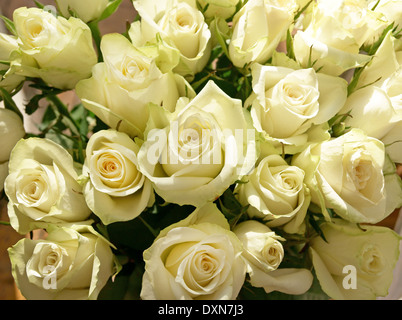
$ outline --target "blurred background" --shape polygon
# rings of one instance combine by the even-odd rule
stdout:
[[[7,249],[13,245],[23,237],[14,231],[10,226],[0,225],[0,300],[8,300],[23,299],[23,298],[16,287],[11,274],[11,266],[8,255]],[[101,21],[99,25],[102,34],[117,32],[122,33],[126,31],[126,25],[128,21],[130,23],[135,19],[136,13],[132,4],[131,0],[123,0],[118,9],[114,14],[105,20]],[[36,7],[34,0],[0,0],[0,14],[12,19],[14,10],[20,7]],[[22,93],[15,98],[17,104],[23,109],[23,105],[25,98],[31,94],[30,90],[26,85]],[[0,201],[0,221],[9,221],[6,209],[6,202],[4,199]],[[77,99],[73,92],[66,92],[61,97],[67,104],[74,105]],[[27,132],[36,132],[35,122],[30,119],[25,125]],[[45,5],[51,5],[55,6],[55,0],[39,0],[39,2]],[[33,116],[34,121],[40,119],[41,114],[39,109]],[[2,21],[0,21],[0,32],[6,32]]]

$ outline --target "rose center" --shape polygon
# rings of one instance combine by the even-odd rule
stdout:
[[[367,245],[363,250],[362,254],[361,255],[361,267],[363,271],[369,274],[376,275],[380,274],[383,270],[385,266],[384,260],[382,254],[380,250],[377,246],[371,245]]]
[[[43,28],[42,24],[38,23],[39,22],[34,21],[30,27],[29,29],[31,38],[33,39],[39,36],[42,32],[44,28]]]

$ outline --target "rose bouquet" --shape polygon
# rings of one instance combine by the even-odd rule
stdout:
[[[369,299],[387,295],[399,255],[400,235],[379,223],[402,205],[402,184],[396,168],[402,161],[402,39],[402,7],[400,1],[304,0],[134,0],[137,19],[128,22],[126,33],[101,34],[98,23],[116,12],[122,0],[56,0],[57,8],[36,2],[36,7],[15,9],[12,19],[2,17],[10,33],[0,35],[1,76],[0,89],[5,108],[0,110],[0,180],[8,205],[9,225],[24,236],[43,229],[46,236],[38,240],[28,236],[9,248],[12,273],[21,293],[28,299]],[[37,134],[24,131],[22,118],[42,112]],[[26,85],[36,90],[23,109],[12,98]],[[75,107],[64,104],[59,94],[71,90],[81,101]]]

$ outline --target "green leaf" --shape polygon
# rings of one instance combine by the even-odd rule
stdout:
[[[120,5],[122,1],[123,0],[116,0],[112,2],[110,2],[110,3],[106,8],[101,15],[97,20],[98,21],[104,20],[105,19],[112,15],[118,8]]]
[[[147,227],[140,218],[136,218],[130,221],[122,222],[117,222],[107,225],[107,231],[111,242],[119,248],[128,248],[134,250],[138,250],[142,251],[146,249],[151,246],[153,242],[155,237],[151,231]],[[146,217],[142,217],[145,222]],[[141,235],[136,237],[135,235]]]
[[[293,41],[293,38],[291,34],[290,29],[288,29],[287,32],[286,42],[287,56],[291,59],[296,60],[295,57]]]
[[[39,107],[39,101],[45,97],[41,94],[40,94],[32,97],[29,102],[25,105],[25,111],[27,115],[31,115],[35,112],[36,112]]]
[[[217,203],[219,210],[224,214],[228,221],[232,229],[237,223],[238,223],[246,218],[246,213],[249,206],[242,206],[236,198],[231,189],[229,187],[218,200]]]
[[[38,8],[42,9],[46,6],[38,1],[34,0],[34,2]]]
[[[14,112],[23,120],[23,116],[21,112],[9,93],[5,89],[0,87],[0,92],[2,99],[4,102],[4,104],[5,108],[10,110]]]
[[[294,18],[294,22],[296,22],[301,15],[310,5],[313,1],[314,0],[310,0],[306,5],[297,12]]]
[[[95,21],[90,22],[87,24],[91,31],[91,32],[94,42],[95,43],[98,55],[98,63],[103,62],[103,58],[101,48],[101,42],[102,36],[99,27],[99,23],[98,25],[99,20],[95,20]]]
[[[365,65],[360,68],[357,68],[354,73],[353,77],[349,84],[347,88],[347,93],[349,97],[354,91],[355,91],[359,80],[362,73],[365,68],[366,67],[371,63],[372,59],[370,59]]]
[[[5,25],[5,26],[9,32],[13,35],[17,37],[18,35],[13,21],[6,17],[2,15],[0,15],[0,18],[4,21]]]
[[[328,242],[323,232],[320,227],[320,224],[325,221],[322,219],[320,219],[316,220],[314,214],[310,214],[308,220],[309,224],[313,227],[314,231],[326,242]]]
[[[215,36],[218,42],[224,53],[227,57],[229,57],[229,53],[228,48],[226,41],[229,37],[228,36],[229,29],[227,30],[221,30],[223,29],[225,25],[227,28],[227,23],[221,18],[216,17],[212,22],[211,21],[210,27],[213,31],[213,33]]]

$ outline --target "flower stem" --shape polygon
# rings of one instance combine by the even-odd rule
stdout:
[[[153,235],[155,237],[157,237],[159,233],[159,230],[158,230],[154,228],[145,221],[146,220],[141,217],[141,216],[137,217],[140,219],[147,228]]]
[[[92,21],[94,22],[90,22],[88,25],[91,31],[96,47],[98,55],[98,62],[103,62],[103,58],[101,50],[101,40],[102,36],[99,28],[98,21]]]
[[[0,221],[0,225],[4,225],[9,226],[11,225],[10,222],[6,221]]]

